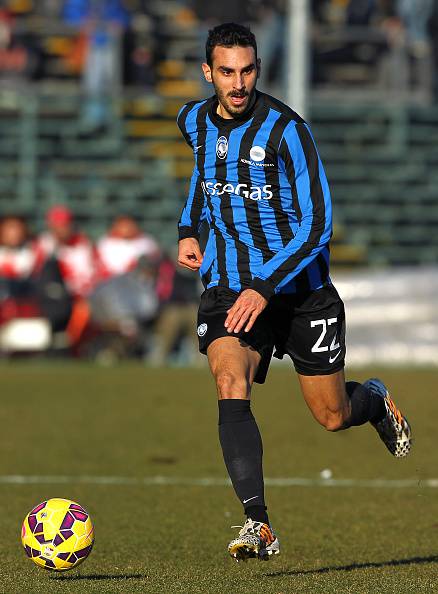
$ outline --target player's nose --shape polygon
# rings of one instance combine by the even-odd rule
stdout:
[[[244,91],[245,89],[245,84],[243,75],[237,74],[234,82],[234,86],[235,90],[240,91]]]

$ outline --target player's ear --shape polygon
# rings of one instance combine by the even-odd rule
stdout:
[[[260,76],[261,70],[261,60],[262,59],[258,58],[256,63],[257,73],[257,80]]]
[[[212,75],[210,66],[206,63],[202,63],[202,67],[204,75],[205,78],[207,82],[211,83],[212,81]]]

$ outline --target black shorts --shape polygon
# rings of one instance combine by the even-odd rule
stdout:
[[[297,373],[304,375],[328,375],[338,371],[344,367],[345,355],[345,318],[344,305],[333,285],[327,285],[318,290],[304,294],[282,294],[273,296],[264,311],[259,315],[250,331],[229,334],[224,326],[228,310],[235,302],[239,294],[227,288],[215,287],[208,289],[202,294],[198,313],[198,332],[200,352],[206,354],[209,344],[218,338],[228,336],[237,337],[260,353],[261,359],[255,379],[256,383],[264,383],[272,355],[282,359],[284,354],[290,355]]]

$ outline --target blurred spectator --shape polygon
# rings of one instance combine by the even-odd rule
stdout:
[[[120,58],[121,40],[124,30],[129,26],[130,16],[122,0],[65,0],[63,14],[65,21],[69,24],[80,28],[86,39],[85,63],[83,73],[83,88],[85,96],[82,118],[83,131],[91,133],[109,124],[112,116],[111,99],[119,88],[121,80],[121,62]]]
[[[95,252],[91,241],[82,233],[75,230],[72,213],[66,206],[58,205],[53,207],[47,212],[46,219],[48,230],[40,235],[38,239],[38,248],[45,259],[52,257],[58,262],[62,277],[71,294],[75,297],[82,297],[88,295],[96,280],[95,267]]]
[[[433,9],[434,0],[396,0],[396,7],[398,15],[404,27],[406,48],[409,61],[409,78],[408,83],[413,90],[422,89],[429,94],[433,85],[431,78],[430,66],[431,62],[430,57],[430,49],[428,26]]]
[[[11,279],[29,279],[36,270],[41,262],[41,255],[39,254],[35,244],[30,238],[29,231],[26,222],[21,218],[17,216],[5,216],[0,223],[0,277]]]
[[[124,44],[124,81],[126,84],[139,85],[147,88],[151,87],[155,84],[156,80],[155,64],[156,60],[156,45],[155,24],[152,16],[144,13],[137,13],[133,15],[130,26],[127,30],[123,40]]]
[[[8,216],[3,219],[0,225],[0,317],[2,321],[17,317],[26,317],[43,316],[49,320],[53,331],[61,330],[65,328],[71,313],[71,299],[64,285],[57,262],[51,259],[45,259],[37,243],[30,238],[29,231],[24,220],[15,216]]]
[[[115,218],[107,234],[97,241],[97,254],[99,270],[99,278],[104,279],[125,273],[133,269],[137,264],[139,258],[143,256],[157,260],[160,254],[160,247],[153,237],[141,231],[136,221],[131,217],[127,215],[121,215]]]
[[[428,30],[430,39],[431,47],[432,77],[432,96],[434,101],[438,103],[438,0],[433,0],[433,8],[428,23]]]
[[[14,33],[14,19],[7,10],[0,10],[0,78],[2,82],[13,83],[22,82],[33,78],[37,74],[38,68],[38,54],[35,47],[31,44],[31,36],[21,37]]]
[[[254,32],[257,40],[258,51],[258,55],[261,59],[261,73],[258,85],[262,90],[269,90],[270,93],[277,94],[283,94],[286,89],[280,87],[286,84],[287,76],[285,58],[285,48],[287,31],[286,6],[286,0],[266,0],[254,6],[255,12],[255,21],[251,28]]]
[[[312,78],[314,83],[321,84],[342,80],[345,76],[349,84],[360,84],[375,81],[379,71],[378,66],[382,57],[386,54],[392,41],[390,33],[395,29],[389,26],[383,27],[383,35],[368,38],[364,34],[364,29],[371,26],[378,27],[391,9],[385,0],[332,0],[327,2],[314,0],[312,6],[314,19],[313,24],[314,42],[311,47],[312,51]],[[339,38],[332,35],[325,35],[324,25],[334,26],[340,33]],[[362,29],[360,35],[355,36],[355,27]]]
[[[179,360],[185,363],[195,363],[200,359],[198,351],[198,343],[196,333],[196,324],[199,296],[199,282],[197,277],[190,272],[177,267],[172,259],[164,257],[159,266],[157,282],[157,294],[160,300],[160,312],[154,328],[154,347],[150,360],[157,365],[163,365],[170,362],[177,352],[180,356]]]
[[[89,301],[91,308],[91,321],[100,328],[100,336],[88,347],[95,349],[94,357],[107,356],[111,358],[120,358],[132,354],[143,355],[149,350],[151,339],[151,326],[156,317],[158,309],[158,299],[156,291],[156,282],[160,251],[158,243],[149,235],[143,232],[133,217],[126,215],[121,215],[115,218],[107,234],[97,241],[96,252],[99,283],[90,296]]]
[[[108,280],[98,285],[89,298],[91,309],[91,321],[101,329],[99,335],[88,348],[94,358],[103,359],[117,359],[132,355],[142,356],[149,351],[151,339],[151,327],[158,310],[158,300],[156,291],[157,261],[153,258],[147,257],[143,255],[137,260],[134,268],[128,272],[114,276]]]
[[[422,57],[427,50],[428,42],[428,36],[427,25],[432,13],[434,0],[396,0],[397,10],[399,16],[404,24],[407,36],[407,40],[410,48],[413,54]]]

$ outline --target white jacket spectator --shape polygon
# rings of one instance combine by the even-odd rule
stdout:
[[[33,274],[41,263],[42,258],[34,241],[29,239],[29,233],[25,221],[16,216],[7,216],[0,222],[0,277],[12,279],[27,279]]]
[[[107,279],[117,275],[121,275],[134,269],[140,257],[143,256],[154,259],[158,259],[160,255],[160,247],[153,237],[142,232],[134,219],[128,216],[123,215],[116,218],[113,223],[107,235],[103,236],[97,243],[97,255],[99,266],[99,276],[101,280]]]

